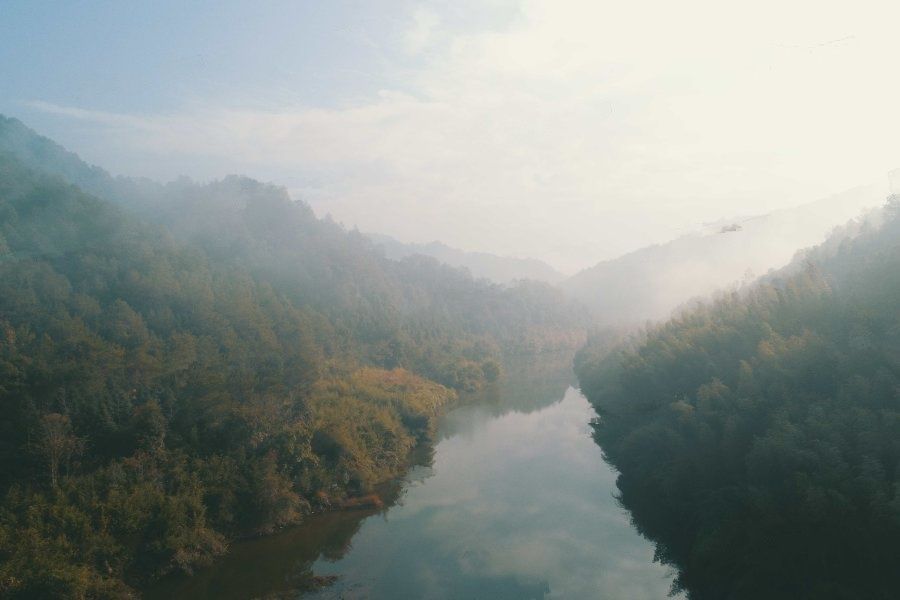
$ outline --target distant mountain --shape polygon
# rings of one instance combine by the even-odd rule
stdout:
[[[564,292],[587,305],[600,325],[632,325],[665,318],[676,308],[695,298],[704,297],[717,290],[744,281],[748,281],[787,264],[798,250],[821,243],[833,228],[883,203],[884,192],[875,185],[855,188],[834,196],[793,208],[758,216],[724,220],[708,223],[699,231],[663,244],[646,247],[616,259],[603,262],[582,271],[560,284]]]
[[[451,266],[465,268],[476,278],[482,278],[505,284],[517,280],[527,279],[555,284],[563,280],[565,276],[548,264],[536,259],[507,257],[479,252],[470,252],[451,247],[436,241],[424,244],[404,243],[386,235],[376,234],[366,234],[374,243],[383,248],[387,258],[398,260],[417,255],[429,256]]]
[[[109,193],[110,189],[118,186],[131,188],[154,184],[151,180],[121,177],[114,177],[100,167],[86,163],[76,154],[69,151],[54,141],[38,134],[17,119],[0,115],[0,151],[13,155],[18,162],[27,167],[36,171],[57,176],[87,192],[99,195]]]
[[[163,228],[181,243],[199,249],[213,261],[248,269],[253,275],[341,323],[340,330],[367,340],[365,347],[377,347],[378,359],[403,353],[410,331],[436,337],[437,332],[455,337],[465,330],[465,336],[488,337],[506,350],[519,351],[563,343],[570,345],[569,332],[577,340],[585,323],[583,311],[567,300],[559,290],[536,280],[503,287],[490,281],[476,281],[472,275],[430,257],[417,254],[401,261],[388,260],[366,236],[345,230],[329,219],[318,219],[307,204],[289,197],[286,189],[234,175],[204,185],[185,178],[165,184],[147,179],[113,176],[99,167],[89,165],[57,143],[34,132],[18,120],[0,115],[0,155],[7,153],[25,167],[61,179],[126,210],[131,215]],[[424,365],[418,372],[443,380],[436,373],[425,373]],[[437,354],[430,353],[427,362],[435,363]]]

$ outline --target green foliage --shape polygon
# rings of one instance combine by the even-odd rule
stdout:
[[[474,390],[498,374],[500,351],[536,351],[577,342],[583,316],[546,287],[525,283],[512,287],[494,286],[432,261],[389,262],[361,236],[315,217],[307,206],[290,200],[282,190],[237,177],[204,186],[183,181],[167,185],[111,177],[10,120],[0,118],[0,145],[16,153],[0,156],[0,596],[16,598],[126,598],[145,581],[173,571],[189,572],[225,551],[230,537],[261,534],[298,521],[308,512],[339,505],[404,469],[410,448],[430,434],[436,413],[461,390]],[[100,199],[47,172],[86,187]]]
[[[307,471],[300,474],[307,492],[317,491],[361,494],[376,483],[398,474],[407,463],[408,454],[415,444],[433,432],[434,419],[455,394],[443,386],[427,381],[401,369],[389,371],[366,368],[341,379],[323,380],[316,385],[310,399],[311,412],[309,446],[300,455],[315,454],[317,458],[312,464],[319,468],[315,474]]]
[[[576,347],[582,343],[587,314],[551,286],[529,280],[503,286],[472,278],[465,270],[452,268],[420,255],[400,261],[387,260],[370,240],[327,219],[319,221],[307,204],[292,200],[284,189],[235,175],[210,184],[196,184],[185,178],[165,185],[146,180],[115,178],[98,168],[89,166],[48,139],[40,137],[16,120],[0,117],[0,152],[6,149],[33,169],[61,177],[143,219],[161,225],[169,235],[202,253],[213,265],[225,265],[228,277],[237,266],[294,303],[314,310],[329,321],[333,331],[318,340],[327,350],[353,354],[359,361],[389,369],[400,366],[428,376],[439,376],[449,362],[465,359],[479,362],[500,352],[542,352]]]
[[[481,367],[482,373],[486,380],[492,382],[497,380],[500,376],[502,372],[502,368],[499,362],[493,359],[489,359],[482,362]]]
[[[608,460],[620,471],[621,502],[631,511],[637,527],[657,543],[657,558],[678,568],[676,587],[696,598],[892,598],[900,585],[896,542],[900,537],[900,320],[897,304],[900,292],[900,219],[894,202],[885,209],[885,224],[878,230],[864,228],[854,240],[840,236],[800,259],[781,276],[691,311],[647,333],[633,348],[609,354],[588,348],[577,361],[581,385],[601,413],[594,432]]]

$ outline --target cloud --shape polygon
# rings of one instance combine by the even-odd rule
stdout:
[[[505,20],[454,28],[458,16],[428,3],[415,8],[399,41],[382,40],[420,58],[415,63],[390,66],[403,85],[374,91],[365,100],[338,107],[283,106],[265,111],[207,103],[171,115],[112,114],[41,104],[36,107],[106,126],[152,164],[233,168],[286,183],[315,206],[348,224],[418,242],[438,239],[469,249],[544,258],[569,271],[673,235],[696,223],[735,213],[756,212],[799,203],[872,179],[900,163],[895,145],[900,133],[900,87],[892,63],[898,52],[897,10],[885,2],[840,6],[818,2],[730,4],[703,1],[622,3],[531,0],[504,8]]]
[[[424,7],[418,7],[413,13],[411,27],[404,33],[404,40],[405,48],[407,52],[414,55],[423,51],[433,40],[433,36],[440,22],[439,16],[434,12]]]

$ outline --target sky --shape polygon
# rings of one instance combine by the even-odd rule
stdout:
[[[344,2],[129,2],[0,0],[0,109],[113,173],[169,180],[184,174],[204,181],[236,172],[287,186],[293,195],[346,225],[416,243],[437,240],[467,250],[539,258],[567,272],[673,237],[713,220],[798,205],[864,183],[875,182],[900,165],[900,9],[894,2],[796,2],[495,0]]]

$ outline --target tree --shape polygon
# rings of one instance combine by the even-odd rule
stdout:
[[[81,451],[81,440],[73,433],[69,417],[58,413],[50,413],[43,416],[41,420],[42,432],[42,449],[48,463],[51,484],[54,488],[58,487],[60,466],[65,465],[67,474],[70,470],[70,460]]]
[[[138,448],[154,453],[161,452],[165,447],[166,419],[157,401],[152,400],[134,409],[133,422],[133,429],[136,443]]]

